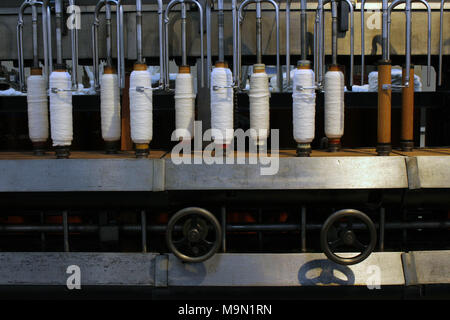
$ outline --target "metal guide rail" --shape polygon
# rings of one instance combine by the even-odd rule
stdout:
[[[292,151],[280,151],[278,156],[271,159],[269,163],[250,164],[247,156],[245,164],[217,164],[205,164],[199,155],[194,155],[190,164],[176,164],[171,160],[170,153],[154,151],[149,159],[135,159],[133,154],[125,152],[114,156],[91,152],[73,152],[72,159],[56,160],[50,156],[34,157],[31,153],[5,152],[0,153],[0,192],[66,192],[89,191],[160,191],[183,190],[306,190],[329,189],[407,189],[450,188],[450,150],[443,148],[437,149],[419,149],[413,153],[397,152],[389,157],[375,157],[373,149],[347,149],[336,155],[321,151],[313,151],[312,158],[295,158]],[[273,172],[265,175],[260,174],[272,166]],[[199,164],[195,164],[195,158],[200,158]]]
[[[81,278],[80,286],[143,286],[148,287],[197,286],[210,287],[221,286],[225,287],[316,286],[365,286],[369,285],[392,286],[431,284],[450,284],[450,251],[418,251],[416,252],[376,252],[359,264],[347,266],[340,265],[326,259],[325,255],[320,253],[274,254],[217,254],[206,262],[191,264],[183,263],[171,254],[143,253],[41,253],[32,252],[12,253],[0,253],[0,286],[28,285],[51,286],[66,286],[68,277],[74,274],[75,267]],[[374,282],[374,276],[378,277],[379,282]]]

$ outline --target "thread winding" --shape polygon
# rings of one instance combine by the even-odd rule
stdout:
[[[297,143],[307,144],[311,143],[315,135],[315,100],[314,79],[315,79],[313,70],[309,69],[296,69],[293,76],[293,130],[294,138]]]
[[[50,90],[50,113],[51,135],[53,146],[70,146],[73,139],[73,128],[72,105],[71,78],[70,74],[67,72],[52,72],[50,76],[50,89],[66,90],[68,91],[60,91],[54,92]]]
[[[101,120],[102,136],[105,141],[115,141],[120,140],[121,132],[121,115],[120,94],[120,90],[118,84],[118,78],[117,74],[103,74],[101,80],[101,89],[100,93],[101,99]]]
[[[48,111],[48,105],[46,85],[46,80],[44,76],[40,75],[33,75],[28,77],[27,82],[28,87],[27,92],[28,114],[28,119],[29,135],[32,142],[43,142],[47,141],[49,134]]]
[[[336,139],[342,137],[344,130],[344,74],[340,71],[328,71],[325,75],[325,81],[324,85],[325,95],[325,133],[327,137]]]
[[[130,87],[129,91],[130,99],[130,115],[131,137],[134,143],[141,144],[148,144],[152,140],[153,134],[153,113],[152,96],[151,83],[151,77],[149,71],[133,71],[130,76]],[[140,87],[147,88],[140,92],[135,87]]]

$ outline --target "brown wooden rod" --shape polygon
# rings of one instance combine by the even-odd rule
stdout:
[[[400,143],[402,151],[412,151],[414,144],[413,139],[414,111],[414,68],[412,65],[410,69],[410,77],[409,87],[402,87],[402,118],[401,135],[401,139]],[[404,85],[407,70],[403,67],[402,78],[402,82]]]
[[[384,156],[389,154],[391,150],[391,86],[391,66],[390,61],[384,61],[379,62],[378,69],[378,106],[377,139],[377,151],[378,155]],[[389,87],[383,89],[383,85],[388,85]]]
[[[130,77],[130,73],[127,71],[125,79],[125,87],[123,90],[122,96],[121,115],[121,151],[133,151],[133,143],[131,138],[130,117],[129,93]]]

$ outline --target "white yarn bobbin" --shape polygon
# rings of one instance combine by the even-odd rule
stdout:
[[[151,87],[151,74],[146,70],[141,70],[136,68],[130,75],[130,87],[129,91],[130,99],[130,114],[131,136],[133,142],[138,145],[143,144],[149,144],[153,137],[153,110],[152,97],[153,93]]]
[[[269,100],[270,96],[269,87],[269,81],[267,73],[265,71],[265,65],[261,64],[256,64],[254,67],[254,71],[250,78],[249,102],[250,108],[250,122],[251,136],[252,140],[256,142],[257,145],[265,145],[269,133],[270,126],[269,113]]]
[[[69,73],[63,70],[56,70],[51,73],[49,82],[50,94],[50,113],[51,135],[53,146],[58,147],[70,146],[73,139],[73,129],[72,106],[71,77]]]
[[[181,66],[179,72],[176,77],[175,96],[175,113],[177,136],[180,140],[191,140],[194,136],[195,105],[195,99],[196,95],[194,94],[193,79],[188,66]]]
[[[32,69],[31,76],[28,77],[27,82],[27,101],[28,123],[30,140],[35,144],[43,143],[47,141],[49,136],[48,106],[46,81],[41,69]]]
[[[233,99],[232,76],[231,70],[223,63],[217,63],[211,74],[211,119],[212,137],[215,143],[219,145],[229,145],[233,139]],[[215,131],[221,132],[215,136]]]
[[[299,68],[295,70],[293,77],[293,132],[295,141],[300,144],[310,144],[314,138],[315,134],[315,79],[313,70],[306,68]]]
[[[102,138],[106,141],[116,141],[120,140],[121,132],[121,116],[120,93],[117,75],[112,68],[105,69],[105,73],[102,75],[101,82],[100,96],[101,100],[101,118]]]
[[[324,96],[325,98],[325,134],[330,139],[340,139],[344,132],[344,74],[340,71],[331,70],[325,74],[324,90],[325,92]]]

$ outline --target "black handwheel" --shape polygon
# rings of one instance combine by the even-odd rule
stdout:
[[[166,235],[166,242],[169,249],[182,261],[194,263],[205,261],[215,254],[219,249],[221,245],[222,232],[220,224],[213,214],[205,209],[194,207],[189,207],[179,211],[169,220]]]
[[[320,236],[321,247],[326,256],[331,260],[339,264],[346,265],[351,265],[356,264],[366,259],[371,254],[375,247],[377,238],[375,225],[367,215],[360,211],[352,209],[344,209],[331,214],[323,225]],[[367,228],[369,232],[369,244],[363,244],[358,240],[354,230],[353,221],[356,220],[360,220]],[[338,256],[335,252],[339,248],[350,248],[359,250],[360,254],[350,258]]]

